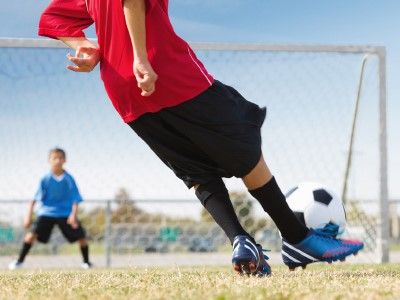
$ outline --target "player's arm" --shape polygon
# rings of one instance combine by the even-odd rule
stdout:
[[[74,229],[78,228],[77,216],[78,210],[78,204],[79,203],[75,202],[72,207],[71,213],[70,214],[67,220],[67,223],[71,225]]]
[[[40,181],[38,187],[32,201],[29,202],[27,214],[24,220],[24,226],[25,228],[29,228],[32,222],[33,213],[35,205],[37,201],[42,201],[46,192],[45,190],[45,186],[44,179],[43,179],[41,180]]]
[[[71,177],[71,197],[74,199],[72,207],[71,212],[67,220],[68,225],[69,224],[75,229],[79,227],[77,216],[79,203],[83,201],[83,199],[76,184],[75,180]]]
[[[74,65],[66,67],[70,70],[78,72],[89,72],[94,69],[99,61],[100,57],[98,46],[87,40],[83,30],[93,24],[93,20],[88,12],[86,2],[85,0],[72,0],[68,1],[62,0],[52,0],[40,17],[38,33],[39,35],[61,40],[70,47],[76,50],[75,56],[69,55],[67,57]]]
[[[75,54],[73,57],[69,52],[67,55],[67,59],[73,63],[73,65],[68,65],[66,69],[77,72],[91,72],[95,68],[98,63],[100,59],[100,54],[98,46],[93,43],[84,37],[56,37],[69,47],[75,50]]]
[[[153,69],[148,59],[146,44],[146,28],[145,24],[146,8],[146,0],[123,0],[123,6],[126,24],[129,32],[134,54],[134,62],[133,71],[139,87],[142,91],[141,96],[150,96],[155,90],[155,84],[158,76]]]
[[[69,47],[75,50],[78,50],[78,48],[86,47],[87,48],[94,48],[98,49],[98,45],[93,42],[89,40],[85,37],[56,37]]]
[[[32,219],[34,208],[36,202],[35,200],[31,200],[28,205],[28,209],[27,214],[24,220],[24,228],[29,228],[32,222]]]

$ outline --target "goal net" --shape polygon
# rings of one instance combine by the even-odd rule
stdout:
[[[156,157],[148,148],[119,118],[105,94],[97,68],[91,74],[78,74],[67,71],[65,55],[70,51],[56,41],[0,39],[0,245],[0,256],[15,253],[23,236],[22,219],[26,212],[26,201],[32,198],[41,176],[48,171],[47,154],[50,148],[58,146],[67,151],[67,169],[73,174],[86,201],[82,206],[80,215],[91,241],[108,265],[113,256],[131,253],[156,252],[182,253],[193,252],[227,252],[226,239],[188,189]],[[262,129],[263,151],[266,159],[284,192],[303,181],[315,181],[326,185],[344,197],[348,223],[345,235],[363,239],[367,247],[360,258],[366,261],[388,261],[388,224],[387,219],[385,53],[383,48],[363,46],[334,46],[193,44],[194,50],[214,77],[238,90],[246,99],[268,108],[268,116]],[[225,179],[243,225],[268,247],[279,251],[279,236],[273,224],[250,197],[241,181],[237,179]],[[71,251],[56,231],[50,245],[36,248],[36,254],[56,253],[68,255]]]

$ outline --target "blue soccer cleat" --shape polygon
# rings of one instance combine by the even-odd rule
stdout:
[[[260,262],[260,257],[259,250],[255,244],[250,240],[248,236],[244,235],[239,235],[235,237],[233,244],[232,263],[235,271],[241,274],[254,275],[257,273]]]
[[[348,255],[355,255],[365,246],[362,242],[354,240],[347,240],[337,239],[323,231],[310,229],[310,230],[305,239],[297,244],[291,244],[283,239],[282,254],[283,262],[288,266],[290,270],[294,270],[295,268],[300,266],[304,269],[308,264],[316,262],[326,262],[331,263],[339,260],[343,262]]]
[[[256,244],[257,247],[260,259],[258,267],[255,275],[259,277],[262,277],[271,275],[271,268],[267,261],[269,258],[268,256],[264,254],[265,251],[269,251],[268,250],[264,250],[260,244]]]

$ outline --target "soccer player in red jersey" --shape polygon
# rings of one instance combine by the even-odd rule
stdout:
[[[39,35],[58,39],[77,51],[74,56],[68,54],[69,70],[77,72],[91,72],[100,61],[100,73],[110,99],[121,117],[166,165],[190,188],[194,187],[196,196],[228,236],[233,246],[232,262],[235,270],[240,273],[268,275],[271,271],[260,246],[241,226],[235,213],[222,177],[237,177],[242,178],[251,195],[257,199],[276,224],[283,237],[282,256],[284,261],[291,269],[317,261],[337,261],[357,252],[364,246],[361,242],[345,241],[305,227],[296,217],[287,205],[286,200],[262,157],[260,129],[266,116],[266,110],[247,100],[235,89],[213,78],[209,73],[188,44],[175,33],[168,14],[168,0],[53,0],[42,14],[39,25]],[[95,22],[98,46],[86,39],[83,30]]]

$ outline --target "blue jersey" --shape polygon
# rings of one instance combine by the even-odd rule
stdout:
[[[38,189],[33,199],[40,205],[37,212],[37,216],[60,217],[68,217],[71,213],[73,204],[81,202],[82,198],[80,194],[74,179],[70,174],[64,171],[63,175],[57,177],[51,172],[43,177],[40,182]]]

